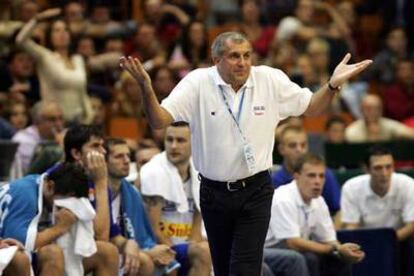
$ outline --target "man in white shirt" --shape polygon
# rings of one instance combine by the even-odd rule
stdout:
[[[190,128],[186,122],[176,122],[167,128],[164,140],[165,151],[155,156],[141,168],[141,190],[145,200],[152,228],[159,243],[169,246],[176,252],[176,259],[181,265],[178,275],[203,276],[210,275],[211,264],[208,243],[202,236],[202,219],[199,207],[199,185],[198,173],[194,168],[191,159]]]
[[[165,128],[175,121],[184,121],[189,123],[192,134],[191,138],[195,168],[200,172],[201,179],[200,200],[201,209],[208,237],[215,275],[260,275],[264,241],[270,216],[270,209],[273,191],[268,170],[272,165],[272,153],[274,142],[274,131],[279,121],[290,116],[309,115],[321,113],[329,105],[340,85],[366,68],[372,62],[368,60],[355,64],[347,64],[351,57],[349,53],[336,68],[329,82],[314,93],[293,83],[282,71],[265,66],[251,66],[252,46],[245,36],[236,32],[228,32],[218,35],[212,45],[212,56],[215,66],[195,70],[186,75],[160,105],[153,90],[149,76],[138,59],[128,58],[121,58],[121,67],[130,72],[141,86],[145,110],[150,124],[153,128]]]
[[[364,253],[357,244],[349,243],[341,244],[337,241],[336,234],[326,203],[321,195],[323,188],[325,177],[326,166],[324,160],[320,157],[309,153],[299,158],[294,170],[294,178],[296,179],[289,184],[282,186],[275,191],[272,206],[270,224],[266,243],[267,247],[276,247],[287,248],[299,251],[305,256],[307,262],[310,275],[349,275],[350,271],[349,263],[356,263],[361,261],[364,257]]]
[[[395,229],[398,240],[403,241],[412,236],[414,232],[414,179],[408,176],[394,172],[394,162],[392,154],[388,149],[377,146],[370,149],[366,162],[368,170],[368,174],[355,177],[348,180],[344,185],[342,190],[343,194],[341,201],[341,219],[345,229],[370,228],[390,227]]]

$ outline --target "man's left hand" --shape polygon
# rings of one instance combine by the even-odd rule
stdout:
[[[123,255],[124,259],[124,269],[125,269],[124,273],[128,275],[138,275],[138,273],[140,265],[139,255],[140,251],[138,246],[136,242],[133,240],[128,240],[125,244]]]
[[[349,79],[361,72],[369,66],[372,62],[372,60],[367,59],[363,61],[357,63],[351,64],[347,64],[351,58],[351,54],[347,53],[343,59],[336,67],[329,81],[329,82],[331,86],[336,88],[340,86]]]

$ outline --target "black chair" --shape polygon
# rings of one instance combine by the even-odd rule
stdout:
[[[388,228],[379,228],[377,229],[340,230],[337,233],[338,240],[342,243],[351,242],[359,244],[366,255],[364,260],[360,263],[353,265],[352,272],[354,276],[364,276],[368,275],[383,276],[392,276],[397,275],[397,240],[395,230]]]

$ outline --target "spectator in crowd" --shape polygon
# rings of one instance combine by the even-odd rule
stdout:
[[[414,139],[414,130],[397,121],[383,117],[383,110],[381,98],[377,95],[369,94],[362,99],[361,106],[361,111],[364,118],[355,121],[346,128],[345,135],[347,142],[354,143],[386,141],[390,141],[396,139]]]
[[[151,77],[153,81],[153,83],[154,91],[156,95],[158,100],[160,101],[167,97],[172,90],[174,88],[178,81],[178,77],[176,73],[167,66],[160,66],[162,67],[155,68],[151,73]]]
[[[210,275],[211,263],[208,242],[202,238],[202,219],[199,207],[199,183],[198,174],[195,170],[191,160],[190,131],[187,123],[175,123],[167,128],[165,139],[165,151],[155,156],[146,164],[142,167],[140,175],[141,179],[141,190],[147,205],[148,214],[155,234],[160,243],[170,246],[176,253],[176,259],[181,263],[180,275],[186,275],[187,270],[189,275]]]
[[[0,93],[6,93],[9,98],[17,101],[26,102],[29,104],[33,104],[40,99],[39,90],[39,85],[38,80],[34,73],[34,63],[32,58],[26,53],[21,50],[14,50],[8,55],[7,62],[7,66],[4,71],[0,73],[1,82],[0,83]]]
[[[394,161],[392,153],[387,149],[377,146],[373,146],[370,150],[365,161],[368,173],[363,175],[352,178],[345,182],[342,190],[341,209],[341,219],[345,229],[370,228],[376,228],[387,227],[395,229],[397,238],[400,241],[408,239],[414,234],[414,179],[403,174],[394,172]]]
[[[329,70],[330,58],[329,54],[330,50],[330,46],[324,39],[318,38],[314,38],[309,41],[307,47],[306,52],[309,58],[310,63],[315,79],[315,84],[313,87],[309,87],[313,92],[317,90],[325,83],[329,80],[330,74]]]
[[[96,217],[94,223],[96,241],[97,240],[109,241],[115,245],[122,256],[123,262],[124,273],[128,274],[141,273],[148,276],[152,273],[153,265],[149,256],[140,250],[135,240],[126,238],[121,235],[121,231],[112,216],[111,203],[112,196],[110,191],[107,168],[104,155],[106,154],[104,147],[104,141],[102,133],[99,127],[92,125],[80,125],[69,128],[64,138],[65,162],[80,164],[92,178],[87,183],[89,189],[89,198],[96,211]]]
[[[294,168],[299,159],[308,152],[308,140],[306,132],[303,128],[295,126],[287,126],[281,133],[278,148],[279,153],[283,158],[283,163],[280,169],[272,173],[272,182],[274,187],[276,188],[289,183],[294,179]],[[331,214],[334,215],[340,210],[340,187],[338,182],[334,175],[333,171],[327,168],[324,174],[324,183],[322,193],[322,195],[328,206]]]
[[[345,135],[346,123],[344,119],[343,119],[339,116],[332,116],[326,121],[325,128],[325,142],[336,144],[344,143],[345,141]]]
[[[88,94],[86,89],[87,83],[87,69],[91,72],[103,71],[114,66],[120,55],[119,53],[107,53],[103,55],[94,56],[90,57],[85,61],[81,55],[71,53],[71,35],[65,22],[61,20],[57,20],[51,23],[50,27],[46,32],[46,47],[41,46],[30,39],[31,32],[38,21],[47,20],[60,14],[60,9],[49,9],[40,13],[33,19],[26,23],[17,36],[16,43],[29,53],[36,60],[37,72],[39,76],[42,99],[53,99],[57,101],[63,110],[64,117],[66,122],[77,123],[83,122],[90,123],[93,119],[93,112]]]
[[[150,71],[156,67],[163,66],[166,62],[166,54],[165,50],[157,38],[156,33],[156,27],[149,23],[141,23],[138,27],[133,37],[132,42],[126,45],[126,54],[139,57],[143,62],[146,69]]]
[[[252,44],[254,50],[258,55],[260,59],[265,58],[268,54],[270,46],[274,38],[275,30],[274,26],[264,26],[264,23],[262,21],[260,7],[257,1],[249,0],[243,0],[241,7],[241,16],[240,31],[245,34],[248,39]]]
[[[159,244],[158,245],[146,213],[143,200],[139,191],[124,178],[129,174],[130,162],[130,150],[125,140],[114,138],[107,138],[105,141],[106,156],[108,169],[109,181],[112,192],[112,210],[115,223],[121,228],[121,232],[124,237],[135,239],[141,249],[145,251],[152,259],[154,264],[158,267],[171,267],[178,264],[175,260],[175,251],[165,244]]]
[[[0,255],[3,259],[0,268],[0,274],[3,273],[2,275],[7,276],[12,276],[16,275],[29,276],[31,272],[31,266],[29,258],[24,251],[24,246],[18,241],[14,239],[0,239]],[[10,251],[9,251],[11,247],[18,247],[14,254],[9,263],[7,264],[4,263],[5,260]]]
[[[20,175],[19,171],[26,173],[30,165],[36,146],[43,142],[50,141],[55,141],[56,137],[63,129],[63,114],[61,109],[57,103],[53,101],[45,101],[38,101],[33,107],[31,112],[32,118],[32,125],[19,131],[13,136],[12,140],[19,143],[19,146],[16,154],[14,166],[18,176]]]
[[[101,97],[97,96],[99,95],[90,95],[91,105],[94,112],[94,118],[92,122],[93,124],[101,126],[103,128],[105,127],[106,121],[106,111],[104,103]]]
[[[16,43],[29,53],[36,61],[41,90],[41,98],[47,100],[53,99],[57,101],[61,107],[63,111],[65,121],[72,122],[81,122],[90,123],[93,118],[93,114],[89,98],[86,89],[86,70],[85,63],[82,57],[78,55],[73,55],[70,51],[71,36],[64,21],[60,20],[54,21],[51,25],[46,34],[46,47],[41,46],[30,39],[31,32],[36,25],[38,21],[46,20],[59,15],[61,9],[49,9],[38,14],[26,24],[19,33],[16,39]]]
[[[168,66],[172,69],[178,72],[181,77],[185,76],[189,71],[198,68],[202,67],[206,67],[209,63],[208,42],[208,36],[206,28],[202,21],[193,21],[186,26],[181,35],[181,40],[175,46],[168,63]]]
[[[16,131],[22,130],[23,129],[27,126],[29,119],[27,108],[25,103],[24,102],[14,101],[9,101],[8,103],[7,110],[5,118],[8,120],[15,130]]]
[[[31,253],[36,252],[37,267],[40,271],[35,271],[40,275],[63,275],[64,269],[64,260],[62,249],[54,242],[60,237],[69,231],[77,220],[76,215],[64,207],[54,212],[54,225],[51,220],[54,199],[71,196],[79,198],[88,196],[87,177],[83,169],[76,165],[65,163],[42,175],[29,175],[16,181],[1,187],[0,192],[2,204],[0,237],[13,238],[25,244],[25,248]],[[97,250],[92,256],[83,258],[83,265],[85,272],[95,271],[95,275],[115,275],[118,268],[118,256],[116,248],[107,242],[97,240],[96,245]],[[92,171],[97,174],[97,168]]]
[[[390,29],[385,39],[385,47],[379,52],[375,55],[373,63],[370,69],[363,74],[364,78],[370,80],[374,79],[378,81],[382,84],[389,84],[395,81],[396,64],[398,60],[410,58],[410,54],[408,48],[407,36],[405,30],[400,27],[395,27]]]
[[[395,120],[402,121],[414,118],[414,60],[412,59],[399,60],[396,66],[396,81],[389,86],[385,88],[383,93],[384,105],[384,110],[385,116]]]
[[[268,245],[278,248],[287,248],[298,251],[305,256],[307,263],[310,275],[350,275],[351,271],[350,263],[358,263],[364,258],[364,254],[359,245],[352,243],[348,243],[342,244],[337,241],[336,234],[333,223],[330,217],[328,208],[324,200],[321,196],[325,180],[325,174],[326,168],[324,160],[320,157],[312,154],[307,154],[300,157],[295,165],[294,172],[294,181],[275,190],[272,206],[268,240]]]

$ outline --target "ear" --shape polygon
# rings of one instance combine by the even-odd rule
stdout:
[[[74,149],[71,149],[70,153],[73,159],[77,161],[81,160],[81,156],[82,156],[81,152],[79,150],[72,148]]]
[[[215,65],[219,63],[221,59],[222,58],[217,57],[213,57],[212,60]]]

